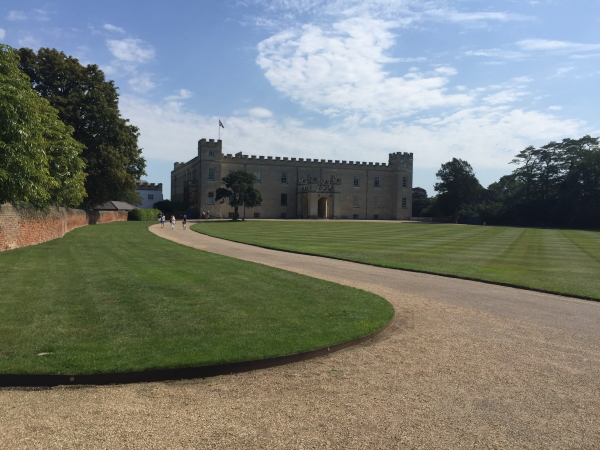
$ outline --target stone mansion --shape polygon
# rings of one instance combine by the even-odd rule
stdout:
[[[248,156],[239,152],[234,155],[222,153],[222,140],[202,139],[198,143],[198,155],[187,163],[175,162],[171,177],[171,200],[186,203],[190,209],[207,212],[214,218],[232,218],[234,209],[227,202],[221,203],[216,201],[216,190],[222,186],[221,179],[232,171],[243,170],[253,173],[257,179],[256,188],[262,193],[262,204],[253,208],[240,209],[240,217],[274,219],[384,219],[389,220],[410,219],[411,213],[413,153],[390,153],[388,163],[381,163],[280,157]]]

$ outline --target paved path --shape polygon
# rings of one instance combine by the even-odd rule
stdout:
[[[59,388],[46,391],[0,391],[0,448],[445,448],[600,448],[600,303],[579,300],[492,285],[267,250],[207,237],[191,231],[153,228],[152,232],[192,247],[265,264],[376,292],[392,303],[396,310],[396,323],[372,342],[310,361],[250,373],[188,381],[91,388]]]

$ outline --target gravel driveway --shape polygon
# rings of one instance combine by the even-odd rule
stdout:
[[[600,303],[436,276],[399,271],[322,258],[272,251],[207,237],[194,232],[152,226],[151,232],[196,248],[253,261],[372,291],[390,301],[396,310],[396,320],[390,328],[370,342],[317,359],[249,373],[187,381],[81,388],[69,387],[37,391],[0,389],[0,448],[108,448],[160,449],[165,448],[328,448],[342,449],[435,448],[448,449],[521,448],[600,449]]]

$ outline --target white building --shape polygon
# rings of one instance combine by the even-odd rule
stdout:
[[[156,183],[149,183],[144,180],[137,180],[136,183],[136,192],[141,195],[142,200],[142,204],[137,206],[142,209],[149,209],[153,208],[154,203],[158,202],[163,200],[162,183],[154,184]]]

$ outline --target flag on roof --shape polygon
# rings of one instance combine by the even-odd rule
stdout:
[[[224,126],[219,118],[219,126],[223,128],[224,128]]]

